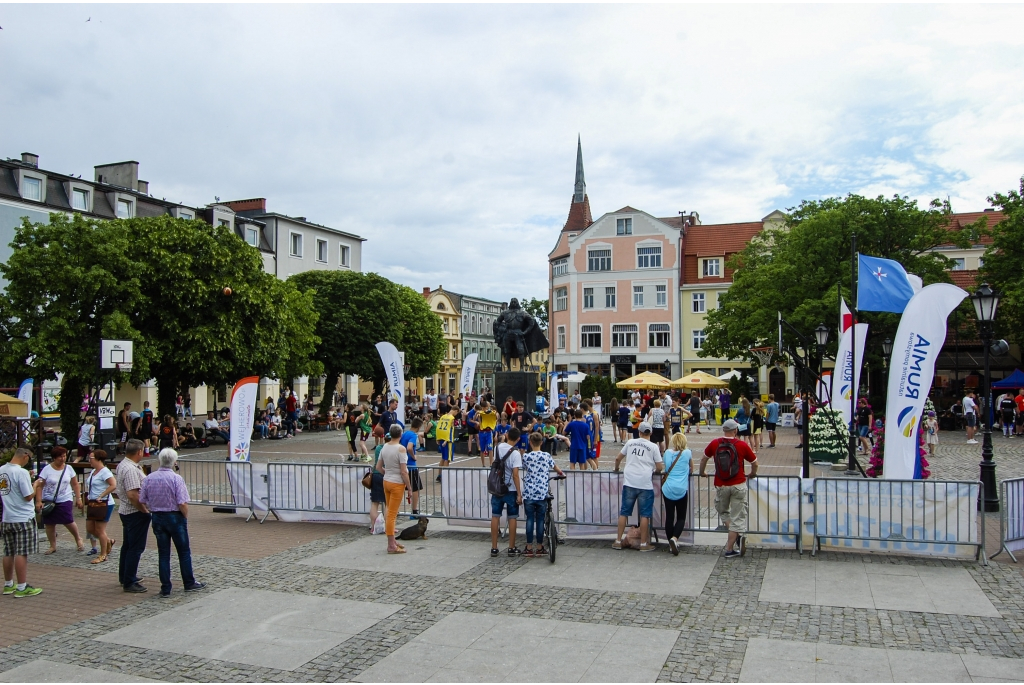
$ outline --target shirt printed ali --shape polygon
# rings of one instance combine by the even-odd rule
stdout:
[[[523,500],[543,500],[548,496],[550,472],[554,467],[554,461],[549,453],[541,451],[531,451],[522,457],[524,474],[522,479],[523,495]]]

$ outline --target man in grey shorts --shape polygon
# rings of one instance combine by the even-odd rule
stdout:
[[[705,449],[705,454],[700,463],[698,476],[706,476],[705,470],[707,462],[714,458],[716,469],[714,476],[714,484],[717,490],[715,506],[721,520],[728,528],[729,532],[726,547],[725,556],[730,558],[741,556],[745,551],[745,544],[741,538],[746,531],[747,509],[747,485],[743,462],[750,462],[751,468],[750,477],[756,477],[758,464],[756,456],[747,443],[737,438],[738,424],[734,419],[727,419],[723,424],[723,437],[712,441]],[[730,457],[739,461],[738,470],[735,476],[729,477],[720,469],[721,461]],[[740,542],[739,550],[735,549],[737,542]]]

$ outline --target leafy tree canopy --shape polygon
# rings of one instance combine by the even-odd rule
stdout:
[[[721,306],[707,313],[706,341],[700,356],[749,359],[749,347],[777,343],[777,311],[781,311],[784,318],[811,339],[813,328],[824,322],[833,332],[838,318],[839,287],[849,303],[851,290],[851,237],[856,234],[858,252],[896,260],[910,273],[919,275],[926,284],[950,281],[946,271],[953,262],[930,249],[943,245],[970,246],[973,226],[958,230],[949,229],[950,205],[934,199],[925,210],[906,197],[874,198],[852,195],[802,203],[790,211],[786,227],[766,229],[728,262],[734,270],[733,284],[721,298]],[[868,342],[868,362],[879,363],[882,339],[895,333],[899,315],[864,311],[860,318],[873,326]],[[829,351],[835,352],[837,341],[832,333]]]
[[[548,328],[548,315],[549,301],[546,299],[531,298],[520,300],[522,308],[534,317],[537,321],[539,326],[546,332]]]
[[[1005,195],[998,193],[988,199],[990,203],[1004,213],[1005,219],[991,229],[993,241],[986,251],[980,273],[981,278],[1002,295],[997,311],[997,335],[1010,339],[1018,344],[1024,344],[1024,200],[1024,178],[1022,178],[1019,191],[1011,190]]]

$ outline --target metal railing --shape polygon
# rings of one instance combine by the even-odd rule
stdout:
[[[881,480],[816,478],[813,484],[813,555],[820,551],[823,539],[838,547],[840,539],[853,548],[853,541],[861,541],[861,547],[894,552],[922,551],[932,546],[933,552],[947,551],[954,556],[960,546],[976,547],[976,558],[987,564],[987,558],[984,554],[985,536],[985,517],[978,514],[977,508],[983,485],[978,481]]]
[[[347,514],[369,513],[370,491],[362,486],[361,479],[371,469],[369,464],[352,464],[269,462],[267,466],[266,483],[266,498],[267,512],[261,523],[274,511],[290,511]]]
[[[1024,541],[1024,477],[1000,481],[1000,500],[1001,504],[1000,525],[1000,549],[989,558],[994,558],[1005,551],[1016,564],[1017,560],[1010,548],[1010,543]]]
[[[250,513],[246,520],[250,520],[256,515],[251,496],[254,488],[252,463],[242,461],[215,461],[178,458],[176,464],[178,473],[185,481],[190,496],[189,505],[250,509]]]

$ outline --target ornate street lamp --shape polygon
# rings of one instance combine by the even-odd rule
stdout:
[[[983,283],[981,287],[971,296],[979,326],[979,332],[984,348],[984,420],[983,429],[982,460],[980,464],[980,479],[982,483],[984,501],[978,504],[986,512],[999,512],[999,505],[991,433],[991,410],[992,404],[990,366],[990,351],[993,335],[993,325],[999,301],[999,294],[991,289],[987,283]]]

